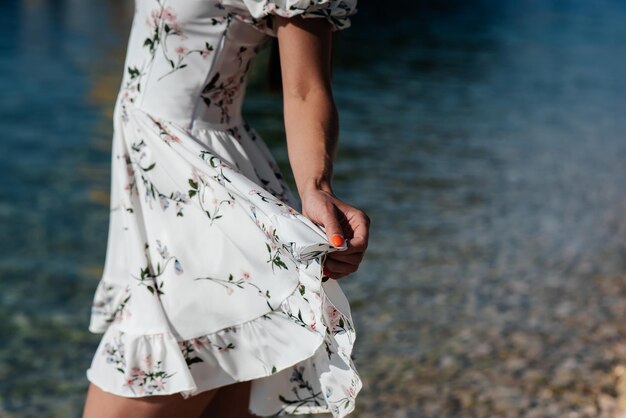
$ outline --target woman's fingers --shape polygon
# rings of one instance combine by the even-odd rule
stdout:
[[[358,269],[358,265],[346,263],[332,259],[327,258],[327,259],[324,265],[324,269],[323,273],[327,276],[334,279],[345,276],[354,272]]]
[[[356,271],[363,258],[368,245],[370,219],[363,211],[348,204],[325,192],[319,191],[310,191],[301,196],[302,200],[303,214],[316,223],[323,226],[328,237],[328,241],[335,247],[341,247],[346,243],[346,249],[329,253],[324,264],[324,275],[336,279],[346,276]]]
[[[333,260],[344,263],[351,264],[356,266],[360,263],[363,258],[364,254],[363,252],[346,254],[345,250],[340,252],[328,253],[326,260],[328,261]]]
[[[341,202],[337,207],[344,215],[345,226],[350,231],[347,242],[347,249],[343,251],[329,253],[324,264],[325,269],[324,274],[329,277],[336,279],[342,278],[356,271],[362,261],[368,245],[370,218],[362,211],[358,209]]]
[[[338,205],[338,209],[344,213],[346,226],[350,231],[347,250],[343,251],[344,253],[363,252],[367,249],[369,234],[370,218],[361,210],[348,205],[342,202]]]
[[[346,234],[349,230],[344,231],[341,220],[345,217],[339,208],[334,203],[335,199],[327,193],[322,191],[311,191],[302,195],[302,213],[315,223],[324,227],[327,236],[327,240],[335,247],[343,247],[345,243]]]
[[[367,248],[368,243],[367,242],[367,238],[360,236],[356,236],[347,240],[347,249],[341,252],[331,253],[332,255],[336,254],[337,256],[345,254],[360,253],[364,253]]]
[[[336,257],[331,257],[334,253],[328,255],[325,261],[323,273],[330,278],[337,279],[348,275],[358,270],[358,267],[363,256],[363,253],[355,253],[343,256],[339,259]]]

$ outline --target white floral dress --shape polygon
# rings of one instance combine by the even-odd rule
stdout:
[[[249,409],[258,416],[328,412],[339,418],[351,412],[362,384],[351,358],[355,332],[348,303],[337,282],[322,276],[322,266],[327,253],[347,249],[331,246],[323,229],[295,210],[297,203],[267,146],[240,114],[249,67],[260,48],[274,35],[271,15],[326,18],[336,30],[347,28],[356,9],[355,0],[136,0],[122,83],[115,106],[112,150],[111,207],[106,258],[102,277],[95,291],[89,331],[104,334],[86,374],[89,381],[106,391],[129,398],[180,393],[186,398],[201,392],[240,381],[253,380]]]

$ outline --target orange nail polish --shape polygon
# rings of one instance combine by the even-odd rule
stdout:
[[[335,234],[331,236],[331,244],[337,247],[341,247],[342,246],[344,242],[344,238],[339,234]]]

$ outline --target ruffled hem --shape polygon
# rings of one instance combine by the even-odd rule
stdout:
[[[331,23],[333,32],[351,27],[351,22],[350,17],[357,13],[357,0],[242,0],[246,8],[246,13],[235,15],[240,19],[252,25],[257,29],[273,37],[277,36],[271,17],[275,15],[289,18],[298,15],[304,18],[324,18]],[[230,2],[227,0],[223,3],[227,6]]]
[[[252,320],[192,339],[178,340],[168,332],[145,335],[137,335],[124,331],[120,323],[115,322],[91,326],[92,333],[106,328],[90,368],[86,371],[87,379],[107,392],[126,397],[138,397],[179,393],[186,398],[208,390],[238,382],[253,380],[250,411],[258,415],[274,415],[330,412],[336,417],[344,416],[353,410],[355,397],[363,386],[351,358],[355,335],[348,306],[338,293],[333,282],[321,284],[314,274],[302,274],[298,288],[280,304],[279,308]],[[98,289],[106,290],[106,284]],[[329,287],[329,294],[323,289]]]

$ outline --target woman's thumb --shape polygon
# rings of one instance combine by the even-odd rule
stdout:
[[[327,235],[329,241],[333,246],[338,247],[343,247],[345,243],[345,240],[341,226],[333,210],[325,212],[324,219],[322,219],[325,231]]]

